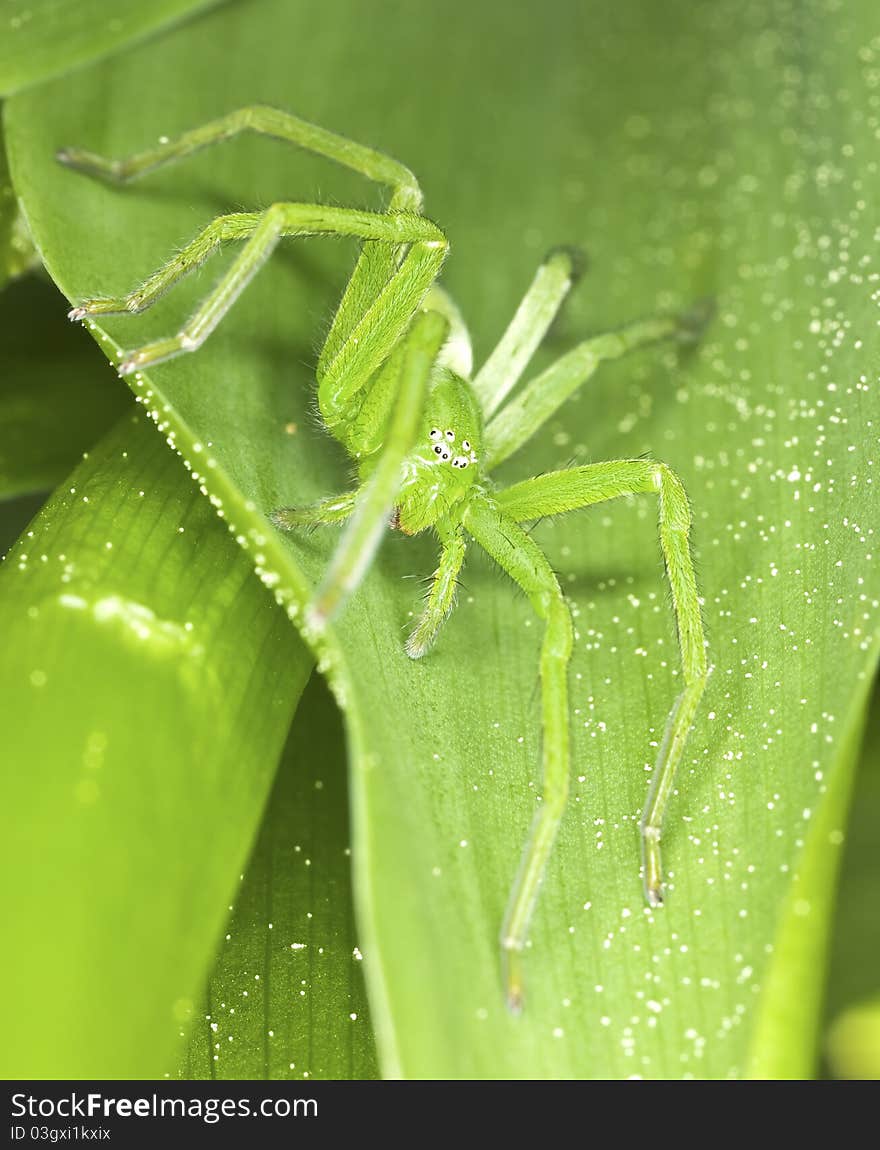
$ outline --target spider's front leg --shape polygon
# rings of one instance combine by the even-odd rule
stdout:
[[[311,629],[319,631],[360,579],[378,543],[397,491],[401,463],[413,440],[431,368],[447,332],[446,320],[436,313],[413,318],[439,272],[449,246],[441,230],[420,215],[422,194],[412,172],[391,158],[276,109],[252,105],[145,152],[116,161],[73,148],[59,153],[61,163],[120,184],[248,130],[268,135],[321,155],[393,189],[387,214],[315,204],[277,202],[263,212],[235,213],[220,217],[133,292],[125,296],[87,300],[71,311],[71,318],[145,309],[227,241],[246,241],[237,259],[177,334],[124,354],[118,369],[123,376],[200,347],[267,260],[282,237],[317,235],[349,236],[365,241],[317,364],[320,409],[326,426],[358,460],[373,457],[373,471],[359,490],[304,511],[284,509],[274,514],[275,524],[287,529],[304,522],[350,521],[338,551],[306,616]],[[347,429],[366,389],[384,388],[396,406],[365,429],[366,441],[352,441]]]
[[[459,525],[441,520],[434,525],[441,544],[441,552],[438,566],[432,577],[424,608],[406,642],[406,653],[415,660],[430,651],[439,631],[453,607],[458,584],[458,577],[465,558],[466,548],[464,533]]]
[[[246,240],[236,260],[177,334],[126,353],[118,369],[124,375],[198,349],[212,333],[285,236],[347,236],[367,241],[366,247],[377,255],[411,244],[410,251],[400,268],[391,270],[387,285],[371,283],[372,292],[387,291],[398,305],[388,315],[394,338],[382,346],[379,363],[387,354],[438,273],[448,247],[444,234],[432,223],[419,215],[376,213],[304,203],[276,203],[261,213],[241,213],[217,218],[176,257],[153,274],[141,287],[126,297],[90,300],[71,312],[73,319],[125,310],[143,311],[171,286],[216,250],[224,240]],[[352,293],[350,288],[336,317],[350,318],[342,309]],[[360,267],[369,261],[365,253],[350,283],[354,286]],[[349,359],[356,353],[349,347]]]
[[[79,148],[64,148],[57,154],[58,161],[87,175],[122,184],[246,132],[271,137],[331,160],[392,189],[383,234],[361,232],[356,218],[370,213],[343,212],[340,230],[333,223],[334,208],[323,211],[321,205],[275,204],[265,212],[242,212],[221,216],[135,290],[121,296],[86,299],[70,311],[71,320],[119,312],[139,312],[151,306],[171,286],[210,256],[223,243],[235,240],[249,241],[239,260],[184,328],[176,335],[128,354],[119,367],[123,374],[199,347],[266,259],[281,236],[335,233],[382,241],[365,246],[341,304],[322,358],[332,357],[398,264],[401,244],[417,243],[427,235],[395,234],[395,223],[412,232],[403,221],[419,215],[423,198],[417,180],[408,168],[386,155],[278,109],[251,104],[140,153],[114,160]]]
[[[449,330],[447,320],[436,311],[425,311],[418,315],[383,370],[393,390],[392,414],[372,473],[355,494],[351,516],[338,548],[307,612],[307,626],[319,631],[361,580],[377,548],[400,488],[402,463],[416,440],[431,371]]]
[[[471,500],[463,520],[467,530],[527,593],[537,613],[547,622],[541,656],[543,759],[544,791],[509,900],[501,936],[508,1002],[513,1011],[520,1010],[524,993],[521,961],[535,904],[566,803],[569,779],[569,724],[566,671],[572,648],[572,626],[567,604],[547,558],[519,524],[570,511],[624,495],[651,493],[660,497],[659,534],[675,609],[685,686],[671,712],[642,821],[645,892],[651,906],[662,904],[661,829],[676,771],[705,686],[708,672],[698,593],[689,544],[690,512],[681,482],[665,465],[643,460],[626,460],[586,466],[539,476],[497,492],[492,499],[480,495]]]
[[[540,661],[542,729],[543,789],[541,804],[534,817],[517,876],[511,892],[501,932],[502,961],[508,1007],[516,1014],[522,1009],[524,994],[522,959],[532,915],[568,798],[570,769],[568,687],[568,667],[573,644],[573,628],[569,609],[556,577],[546,557],[529,535],[493,501],[484,495],[471,499],[463,520],[467,531],[526,593],[539,617],[546,621]]]

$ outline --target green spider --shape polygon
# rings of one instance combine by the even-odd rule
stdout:
[[[247,130],[280,139],[335,161],[391,189],[387,211],[373,212],[316,204],[278,202],[261,212],[222,215],[127,297],[87,299],[69,313],[72,319],[117,312],[140,312],[228,240],[247,241],[234,263],[178,334],[125,354],[118,371],[125,375],[201,346],[284,236],[320,235],[349,236],[365,241],[317,363],[318,403],[323,424],[357,463],[359,486],[308,508],[277,510],[271,517],[283,529],[348,522],[340,543],[306,616],[306,628],[318,632],[359,583],[388,525],[410,535],[432,528],[442,550],[425,605],[406,645],[413,659],[427,653],[452,608],[469,536],[524,590],[545,628],[540,658],[543,792],[511,891],[500,938],[506,995],[511,1011],[520,1011],[523,1001],[522,956],[545,869],[566,805],[570,777],[568,675],[574,633],[569,608],[550,562],[522,524],[626,495],[649,493],[659,498],[659,537],[673,599],[685,686],[671,711],[641,824],[645,894],[651,906],[662,904],[661,827],[675,774],[706,682],[707,662],[697,587],[689,545],[690,512],[683,486],[667,465],[639,458],[566,468],[499,489],[490,477],[495,468],[525,444],[594,372],[599,363],[661,339],[695,337],[694,318],[653,317],[582,343],[508,398],[554,318],[574,279],[572,254],[562,249],[547,256],[496,349],[472,378],[468,333],[452,300],[435,284],[449,247],[443,232],[421,214],[422,194],[413,173],[391,158],[273,108],[252,105],[128,159],[111,160],[80,150],[64,150],[57,158],[73,168],[121,183]]]

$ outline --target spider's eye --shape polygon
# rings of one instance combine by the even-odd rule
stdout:
[[[452,430],[446,430],[445,435],[446,439],[452,443],[455,439],[455,432]]]
[[[471,446],[469,442],[470,441],[465,440],[463,441],[462,442],[462,449],[465,451],[469,451]]]
[[[429,433],[431,441],[435,441],[441,438],[442,433],[441,433],[440,429],[434,428]]]
[[[444,455],[444,449],[442,445],[438,444],[434,447],[435,454],[439,455]]]
[[[451,454],[447,451],[443,450],[441,456],[441,460],[445,461],[449,460]]]

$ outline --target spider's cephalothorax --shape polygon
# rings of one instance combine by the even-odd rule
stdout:
[[[280,528],[347,522],[341,542],[306,616],[309,629],[320,628],[359,583],[389,521],[409,535],[432,527],[440,546],[440,560],[423,610],[406,644],[412,658],[427,652],[451,609],[468,540],[478,543],[524,591],[546,627],[540,656],[543,792],[500,930],[505,988],[510,1009],[520,1010],[523,997],[522,957],[539,888],[566,803],[570,770],[567,675],[574,635],[568,606],[550,563],[522,524],[626,495],[645,493],[658,497],[660,539],[677,623],[684,687],[670,714],[642,822],[644,881],[649,904],[662,903],[660,838],[663,814],[708,675],[698,595],[689,545],[690,512],[682,484],[665,465],[642,459],[610,461],[543,474],[500,489],[487,479],[490,472],[527,442],[595,370],[600,362],[660,339],[694,337],[693,317],[652,317],[582,343],[512,393],[574,281],[572,252],[561,249],[548,254],[496,349],[472,379],[467,331],[452,301],[434,284],[449,248],[441,230],[421,214],[422,195],[410,170],[381,154],[275,109],[253,105],[150,150],[119,161],[73,149],[58,154],[70,166],[120,183],[246,130],[282,139],[336,161],[392,189],[387,211],[377,213],[318,204],[276,203],[264,211],[220,216],[174,258],[128,296],[85,300],[71,311],[71,318],[143,309],[226,240],[246,241],[236,261],[178,334],[126,354],[118,369],[124,375],[201,345],[283,236],[348,235],[364,243],[317,363],[318,403],[323,423],[357,462],[359,486],[308,508],[279,510],[271,517]]]
[[[426,403],[427,417],[423,418],[417,442],[403,462],[401,483],[396,502],[396,525],[406,534],[414,534],[434,525],[437,521],[455,513],[466,498],[479,471],[479,453],[482,437],[481,416],[470,384],[447,369],[440,369],[431,383]]]

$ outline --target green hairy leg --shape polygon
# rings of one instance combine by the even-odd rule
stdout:
[[[688,538],[691,520],[687,497],[679,480],[666,465],[642,460],[622,460],[585,466],[535,477],[499,492],[496,499],[504,512],[519,523],[578,509],[621,496],[648,493],[659,496],[659,537],[672,595],[685,686],[671,712],[653,776],[652,784],[642,821],[645,895],[652,906],[661,905],[663,880],[660,845],[663,818],[685,743],[707,680],[708,671],[699,598]]]
[[[506,995],[509,1008],[516,1014],[522,1009],[524,994],[522,960],[534,907],[567,801],[570,775],[569,724],[567,673],[573,642],[573,630],[569,609],[548,560],[526,532],[494,502],[486,497],[472,500],[465,518],[465,528],[524,591],[539,617],[546,623],[540,661],[542,732],[543,788],[541,803],[535,814],[500,933]]]
[[[226,238],[247,239],[244,250],[181,330],[175,335],[127,353],[118,370],[124,375],[201,347],[269,257],[283,236],[338,235],[412,246],[409,257],[414,266],[422,256],[414,290],[418,298],[402,323],[393,324],[407,303],[407,292],[400,289],[410,286],[405,274],[395,288],[399,302],[387,323],[398,335],[437,274],[447,251],[446,241],[439,229],[423,217],[401,213],[392,216],[349,209],[297,203],[278,203],[260,214],[244,213],[215,222],[195,241],[130,296],[85,301],[71,312],[73,318],[129,310],[133,298],[139,311],[150,305],[173,283],[194,268]],[[344,342],[338,355],[346,351]]]
[[[634,323],[618,331],[605,334],[580,344],[527,384],[489,423],[486,431],[488,466],[491,470],[505,460],[532,437],[541,426],[592,376],[603,361],[618,358],[641,347],[676,335],[682,328],[677,317],[656,317]]]
[[[441,541],[441,553],[438,567],[433,576],[424,610],[421,614],[406,643],[407,653],[413,658],[420,658],[431,648],[440,629],[454,606],[458,577],[465,557],[466,549],[464,534],[460,526],[450,527],[438,524],[437,533]]]
[[[417,317],[395,356],[394,368],[398,371],[397,405],[374,471],[357,493],[352,514],[338,548],[307,612],[307,626],[319,631],[360,581],[378,546],[399,489],[401,465],[414,442],[427,391],[429,374],[448,331],[446,320],[436,312],[423,312]]]
[[[502,338],[474,379],[473,385],[485,419],[489,419],[502,404],[521,376],[557,314],[574,280],[576,273],[576,254],[566,249],[559,249],[548,256],[540,266],[533,281]]]
[[[263,105],[249,105],[142,152],[120,159],[107,158],[82,149],[68,148],[60,150],[56,157],[61,163],[93,176],[121,184],[133,181],[161,167],[174,163],[208,147],[231,139],[245,132],[251,132],[280,140],[329,159],[393,189],[392,209],[420,212],[422,196],[416,177],[403,165],[385,155],[281,110]]]

